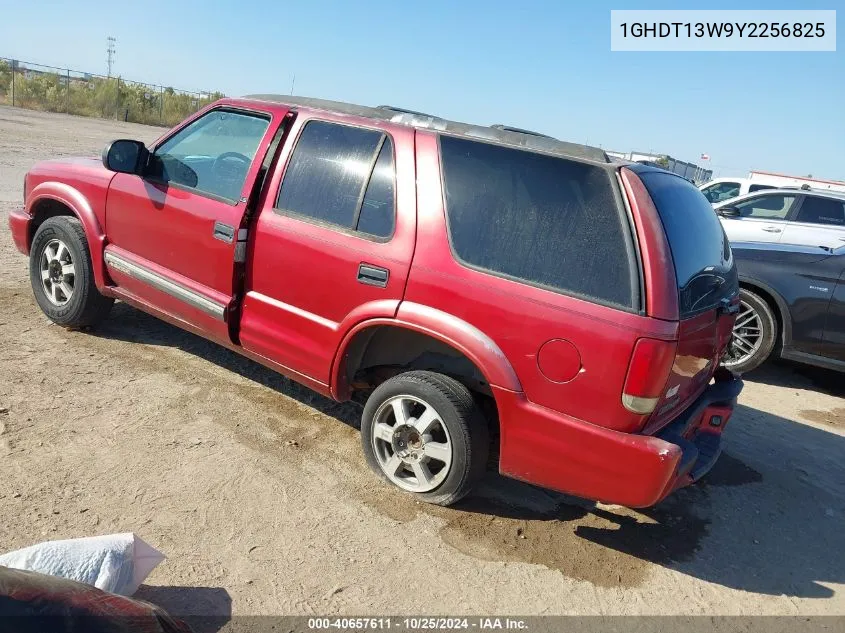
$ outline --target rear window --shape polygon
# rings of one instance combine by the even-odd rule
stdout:
[[[440,140],[448,225],[454,254],[465,264],[495,274],[597,302],[633,309],[638,307],[638,272],[633,263],[630,229],[614,195],[612,173],[599,167],[529,151],[443,135]]]
[[[720,222],[712,207],[698,189],[683,179],[664,172],[643,171],[638,173],[650,194],[661,218],[671,249],[679,290],[679,306],[682,318],[716,307],[721,299],[732,296],[738,289],[738,280],[728,241]]]

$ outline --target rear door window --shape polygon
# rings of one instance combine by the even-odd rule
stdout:
[[[749,193],[755,192],[757,191],[776,188],[776,187],[769,185],[755,184],[753,184],[749,186]]]
[[[630,230],[627,219],[615,196],[611,172],[596,166],[534,152],[466,139],[442,135],[440,141],[448,223],[453,251],[459,260],[472,267],[548,289],[630,309],[639,307],[638,271],[634,263]]]
[[[357,231],[377,237],[389,237],[393,232],[395,212],[394,165],[393,145],[387,135],[381,131],[323,121],[316,120],[306,123],[293,152],[282,183],[276,205],[278,210],[349,230]]]
[[[682,319],[716,307],[723,298],[730,297],[738,291],[738,280],[729,244],[718,217],[699,190],[682,178],[665,172],[650,171],[638,173],[654,202],[660,216],[670,245],[679,289],[679,306]]]
[[[808,196],[803,201],[797,216],[796,221],[801,222],[833,226],[841,227],[845,227],[845,201],[827,198]]]
[[[355,227],[358,231],[380,237],[386,237],[392,235],[394,226],[395,174],[393,155],[393,147],[389,137],[385,137],[364,196]]]

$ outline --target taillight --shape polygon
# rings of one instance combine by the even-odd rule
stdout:
[[[656,406],[663,392],[673,366],[678,343],[646,338],[639,338],[635,344],[623,390],[622,403],[627,410],[640,415],[650,414]]]

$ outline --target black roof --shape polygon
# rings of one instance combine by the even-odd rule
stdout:
[[[268,101],[391,122],[423,129],[430,129],[455,135],[490,141],[526,149],[563,156],[580,158],[603,163],[610,163],[609,157],[602,149],[580,144],[562,141],[535,133],[502,126],[488,127],[457,122],[426,114],[391,106],[371,107],[336,101],[305,97],[271,94],[246,95],[245,99]]]

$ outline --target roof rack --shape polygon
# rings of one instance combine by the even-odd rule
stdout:
[[[386,110],[394,112],[408,114],[425,117],[438,118],[433,115],[417,111],[397,107],[388,105],[380,105],[376,107],[382,110]]]
[[[554,137],[548,135],[533,131],[521,128],[506,125],[502,124],[495,124],[490,126],[491,128],[506,131],[524,134],[539,137],[553,139]]]
[[[422,129],[433,130],[463,137],[484,140],[519,148],[547,153],[554,155],[581,158],[603,163],[610,163],[609,157],[602,149],[581,144],[563,141],[544,135],[504,128],[475,125],[452,121],[426,114],[389,106],[374,107],[321,99],[275,94],[255,94],[243,98],[274,102],[288,105],[318,109],[336,113],[369,118]]]

